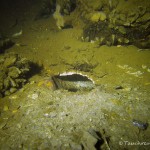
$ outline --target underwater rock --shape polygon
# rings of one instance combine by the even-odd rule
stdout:
[[[129,27],[121,26],[117,27],[110,26],[109,22],[108,21],[106,22],[100,21],[96,23],[89,24],[84,28],[82,40],[87,42],[87,38],[88,40],[88,42],[92,42],[96,41],[99,46],[105,45],[110,46],[125,45],[134,45],[138,47],[138,48],[142,48],[145,49],[150,48],[150,38],[149,34],[150,30],[150,25],[148,28],[144,29],[143,29],[139,27]]]
[[[113,46],[122,45],[124,46],[133,45],[141,49],[146,49],[150,48],[150,35],[149,37],[150,30],[150,26],[149,9],[148,5],[146,6],[140,5],[132,9],[132,7],[126,10],[119,6],[122,4],[122,2],[118,1],[112,1],[112,0],[100,2],[101,1],[94,2],[90,1],[86,3],[86,0],[79,0],[81,6],[77,6],[80,8],[82,5],[83,9],[82,7],[80,11],[81,12],[81,16],[86,25],[85,26],[83,30],[83,33],[82,40],[86,42],[96,42],[97,46],[107,45],[108,46]],[[130,2],[132,5],[132,2],[127,1],[123,3],[130,6]],[[96,6],[90,8],[91,4],[91,3]],[[101,2],[101,7],[96,7],[100,4]]]
[[[9,67],[14,65],[17,60],[17,55],[14,54],[10,57],[5,57],[3,65],[4,65],[4,67],[10,68]]]
[[[82,144],[84,148],[84,149],[91,150],[96,150],[95,146],[98,141],[98,139],[96,138],[88,132],[86,131],[84,131],[83,134],[82,140]]]
[[[20,88],[26,83],[28,76],[29,71],[30,73],[31,67],[31,62],[28,60],[24,58],[19,57],[17,54],[9,53],[8,53],[5,55],[0,57],[0,95],[5,96],[9,95],[15,92]]]
[[[93,22],[103,21],[106,20],[106,14],[104,12],[100,11],[98,12],[94,12],[91,17],[90,20]]]
[[[19,68],[12,66],[14,67],[10,67],[9,69],[8,76],[12,78],[18,78],[20,73],[22,72],[18,69]]]
[[[79,73],[71,72],[67,72],[69,73],[66,73],[54,76],[52,78],[55,84],[58,89],[65,89],[69,91],[76,92],[76,91],[80,91],[85,90],[83,91],[88,91],[92,90],[95,86],[94,81],[86,76],[86,75]]]
[[[13,93],[17,91],[17,89],[15,88],[10,88],[10,93]]]

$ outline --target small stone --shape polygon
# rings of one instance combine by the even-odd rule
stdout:
[[[35,83],[34,79],[33,81],[30,82],[31,85]]]
[[[8,97],[13,100],[18,98],[18,96],[16,95],[11,95],[13,96]]]
[[[66,9],[63,10],[64,14],[69,15],[69,11]]]
[[[5,80],[4,78],[4,85],[5,89],[8,89],[10,86],[10,79],[9,81],[8,76]]]
[[[23,124],[19,123],[15,126],[18,126],[16,127],[20,129],[22,126],[22,125]]]
[[[16,55],[8,57],[5,59],[4,66],[7,67],[14,65],[14,64],[17,60],[17,55],[15,56]]]
[[[146,69],[148,67],[146,65],[142,65],[142,69]]]
[[[9,70],[8,76],[9,76],[13,78],[18,78],[20,73],[22,72],[17,68],[15,67],[10,67]]]
[[[89,40],[89,37],[85,37],[84,42],[89,42],[90,38]]]
[[[122,26],[121,25],[118,29],[120,33],[125,34],[126,34],[126,29]]]
[[[91,17],[90,20],[93,22],[103,21],[106,20],[106,14],[103,12],[101,11],[97,12],[99,11],[95,12],[94,12]]]
[[[57,115],[57,113],[53,112],[52,111],[49,115],[50,118],[55,118]]]
[[[15,88],[10,88],[10,93],[13,93],[17,91],[17,89]]]
[[[147,72],[150,72],[150,68],[149,69],[148,67]]]
[[[12,87],[16,87],[17,85],[15,81],[15,79],[14,81],[11,77],[10,79],[9,77],[11,84]]]
[[[95,148],[95,144],[96,144],[98,140],[92,135],[88,132],[84,132],[83,135],[82,139],[83,141],[82,142],[84,149],[94,150]]]
[[[57,115],[57,113],[53,112],[49,113],[45,113],[44,116],[50,118],[55,118]]]
[[[130,42],[129,39],[125,38],[124,39],[124,43],[127,44]]]

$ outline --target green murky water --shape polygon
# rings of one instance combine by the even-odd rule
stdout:
[[[29,7],[29,11],[23,10],[19,17],[21,21],[16,27],[12,29],[8,26],[14,24],[15,13],[8,20],[9,13],[5,12],[6,16],[1,17],[2,22],[1,26],[1,30],[9,35],[16,32],[23,31],[22,35],[15,39],[16,45],[5,51],[8,52],[14,52],[38,64],[43,67],[42,73],[31,77],[28,84],[14,94],[0,99],[0,149],[76,149],[82,149],[82,145],[86,149],[94,149],[97,141],[102,142],[102,149],[121,149],[125,148],[130,149],[148,149],[148,145],[150,132],[149,126],[146,130],[140,130],[132,124],[132,120],[136,119],[145,123],[150,123],[149,117],[150,83],[150,51],[139,49],[134,46],[103,46],[99,47],[97,43],[83,42],[81,40],[83,22],[77,17],[73,22],[74,28],[61,30],[57,29],[54,18],[44,19],[33,21],[33,14],[39,9],[38,5]],[[95,89],[89,92],[69,92],[65,90],[54,90],[51,82],[49,78],[54,75],[65,72],[76,72],[78,71],[85,74],[94,81],[96,85]],[[100,133],[102,141],[93,136],[94,132],[91,133],[91,129]],[[140,146],[136,144],[132,147],[130,142],[146,142],[147,145]],[[118,10],[121,9],[122,5],[118,5]],[[74,18],[74,13],[70,17]],[[122,146],[119,142],[123,142]]]

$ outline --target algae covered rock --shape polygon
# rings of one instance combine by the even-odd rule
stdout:
[[[106,14],[103,12],[101,11],[97,12],[99,11],[92,13],[92,15],[90,19],[93,23],[94,22],[102,21],[106,20]]]
[[[148,29],[145,29],[141,27],[132,27],[118,26],[115,27],[110,25],[111,24],[107,21],[100,21],[98,22],[94,22],[86,25],[84,29],[83,34],[82,40],[86,42],[97,42],[99,46],[105,45],[110,46],[125,45],[123,46],[130,45],[134,45],[139,48],[146,49],[150,48],[150,37],[149,35],[150,27],[146,28]]]
[[[0,95],[3,96],[10,95],[10,94],[15,92],[24,85],[27,81],[29,72],[30,72],[31,68],[31,62],[28,60],[24,58],[22,58],[16,54],[9,53],[2,56],[0,56]]]

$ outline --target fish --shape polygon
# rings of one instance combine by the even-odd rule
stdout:
[[[69,73],[57,75],[52,77],[53,80],[55,84],[58,89],[63,89],[74,92],[79,91],[83,91],[81,90],[88,91],[89,91],[93,89],[95,85],[92,79],[89,78],[85,75],[80,74],[82,73],[75,73],[69,72]]]
[[[132,123],[134,123],[132,124],[140,129],[145,130],[146,130],[148,126],[148,123],[144,123],[140,121],[133,119]]]

